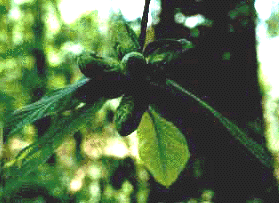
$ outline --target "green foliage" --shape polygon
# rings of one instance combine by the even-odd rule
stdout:
[[[98,79],[98,77],[104,77],[109,74],[114,75],[116,76],[124,72],[121,62],[120,64],[117,60],[107,57],[105,58],[101,57],[94,53],[95,52],[89,53],[86,52],[81,54],[77,57],[77,63],[79,67],[79,68],[84,75],[89,78],[94,78]]]
[[[248,16],[250,12],[250,10],[249,5],[245,4],[239,4],[235,9],[230,11],[229,14],[231,19],[234,19],[238,17]]]
[[[178,177],[180,173],[184,168],[190,157],[190,153],[188,147],[187,142],[184,136],[172,123],[167,121],[163,118],[150,107],[150,111],[144,113],[142,120],[137,131],[138,135],[139,143],[139,152],[140,158],[143,162],[145,166],[149,169],[151,173],[159,183],[163,185],[168,187],[174,183]]]
[[[16,164],[21,167],[20,172],[21,176],[27,175],[35,169],[40,165],[46,162],[48,158],[52,155],[55,150],[62,142],[64,137],[72,135],[87,124],[92,118],[95,113],[100,110],[105,101],[103,98],[102,98],[93,105],[87,105],[81,108],[74,112],[68,117],[59,116],[55,118],[55,121],[44,135],[43,137],[36,142],[32,144],[27,147],[17,155],[16,159],[10,162],[6,163],[6,168]],[[31,122],[29,121],[27,116],[27,122]],[[12,174],[17,176],[19,174]]]
[[[5,167],[11,172],[11,176],[18,177],[26,176],[45,162],[62,142],[65,136],[70,136],[86,125],[92,118],[93,114],[100,110],[108,95],[89,95],[99,88],[98,93],[104,93],[102,88],[109,88],[105,84],[118,93],[108,98],[122,96],[122,86],[116,87],[108,83],[102,83],[98,86],[98,77],[110,74],[123,77],[128,80],[137,80],[140,74],[143,74],[139,81],[131,83],[132,87],[124,88],[124,95],[116,113],[116,127],[120,135],[128,135],[138,128],[140,158],[151,173],[160,184],[169,187],[176,181],[180,173],[185,167],[190,157],[187,141],[184,136],[174,124],[162,118],[160,114],[149,108],[150,103],[149,93],[139,94],[135,85],[149,85],[155,79],[158,85],[161,81],[163,91],[171,90],[174,95],[180,94],[192,98],[194,102],[206,109],[217,118],[231,133],[237,139],[244,145],[249,147],[258,159],[264,160],[264,153],[260,150],[260,146],[248,139],[245,133],[209,105],[171,80],[166,79],[163,71],[156,71],[163,69],[165,65],[178,58],[183,50],[189,47],[185,40],[176,40],[166,39],[150,43],[142,53],[137,53],[140,47],[135,33],[128,25],[121,14],[115,14],[111,17],[110,28],[110,48],[113,49],[112,44],[116,46],[117,53],[111,54],[111,58],[98,56],[94,53],[83,53],[78,58],[78,64],[81,71],[86,77],[65,88],[52,91],[38,101],[14,112],[7,120],[6,126],[11,130],[8,137],[19,131],[22,127],[46,116],[52,116],[54,121],[43,137],[20,152],[15,160],[6,163]],[[100,37],[97,30],[95,19],[87,16],[82,18],[78,25],[77,30],[86,33],[90,30],[96,28],[93,35],[90,31],[86,39],[92,39],[89,37]],[[96,97],[100,99],[94,99],[92,103],[88,103],[79,108],[81,102],[76,95],[84,86],[87,91],[84,97]],[[10,49],[10,55],[21,55],[14,49]],[[72,113],[68,116],[62,115],[67,109]],[[86,47],[92,47],[89,42]],[[14,170],[15,165],[19,168]]]
[[[123,57],[123,56],[131,52],[135,51],[139,51],[140,45],[139,47],[138,36],[130,27],[126,21],[120,11],[119,13],[118,13],[111,13],[108,24],[109,29],[108,36],[108,47],[106,47],[108,50],[113,48],[114,46],[114,53],[111,53],[107,55],[111,57],[117,57],[120,61]]]
[[[32,41],[24,41],[24,42],[11,48],[7,49],[6,53],[1,56],[1,57],[9,59],[7,58],[15,58],[21,56],[25,56],[29,54],[28,52],[29,52],[31,47],[34,47],[34,42]],[[23,62],[24,64],[24,61]]]
[[[126,136],[130,134],[135,131],[138,127],[141,120],[141,118],[143,114],[148,107],[148,103],[144,102],[142,98],[136,97],[130,95],[127,95],[123,96],[117,110],[115,117],[115,126],[118,132],[121,136]]]
[[[77,32],[79,34],[77,34],[82,40],[81,42],[84,48],[91,50],[92,49],[95,51],[100,51],[102,48],[102,44],[103,36],[101,35],[101,31],[99,30],[98,13],[97,11],[92,11],[92,12],[86,15],[84,15],[79,19],[71,26],[73,30]]]
[[[38,168],[38,170],[27,176],[20,177],[16,179],[10,179],[5,183],[5,187],[3,191],[5,196],[9,196],[14,199],[19,199],[24,202],[29,200],[33,196],[35,200],[39,194],[45,197],[52,196],[58,199],[65,200],[62,202],[68,202],[68,198],[65,194],[66,187],[61,180],[63,176],[62,172],[54,168],[49,167],[45,166]],[[10,175],[9,172],[5,173]],[[24,201],[23,199],[29,199]]]
[[[6,6],[2,5],[0,5],[0,14],[2,15],[7,14],[7,10]]]
[[[268,35],[271,37],[275,37],[279,35],[279,13],[277,9],[277,12],[272,12],[270,17],[267,21],[268,28],[267,29]]]
[[[268,160],[269,155],[263,150],[262,146],[254,141],[248,137],[247,137],[246,133],[242,130],[235,124],[231,121],[225,117],[208,104],[190,92],[186,90],[175,82],[176,81],[168,80],[166,82],[167,84],[171,89],[175,95],[182,95],[189,96],[194,102],[198,102],[199,105],[214,115],[214,117],[218,119],[226,129],[230,132],[233,137],[237,140],[244,146],[246,146],[249,151],[268,168],[270,168],[271,167],[269,161],[268,163],[269,158]]]
[[[6,94],[7,93],[1,92],[0,93],[0,124],[1,122],[1,121],[5,119],[9,112],[10,113],[12,110],[12,103],[14,99]]]
[[[166,64],[180,57],[179,53],[183,50],[185,50],[190,47],[190,46],[187,40],[183,39],[179,40],[167,39],[161,39],[150,43],[147,46],[144,50],[143,53],[147,60],[150,64],[160,64],[158,65]]]
[[[40,100],[34,103],[24,107],[20,110],[16,110],[13,114],[8,117],[7,122],[7,127],[11,129],[10,135],[14,134],[24,126],[42,118],[49,115],[53,115],[55,113],[61,112],[65,110],[73,108],[79,101],[74,102],[73,98],[73,94],[75,93],[77,89],[86,83],[89,79],[82,79],[76,83],[68,86],[68,88],[55,90],[51,92],[45,96]]]

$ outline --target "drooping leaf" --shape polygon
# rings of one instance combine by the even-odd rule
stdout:
[[[77,105],[73,99],[73,95],[79,87],[84,86],[88,81],[87,77],[80,80],[76,83],[68,86],[68,87],[61,89],[55,90],[46,95],[36,102],[26,106],[21,109],[17,110],[11,115],[7,119],[7,127],[11,129],[9,136],[15,133],[19,130],[24,126],[42,118],[49,115],[69,109],[73,108],[73,105]]]
[[[254,155],[254,157],[258,159],[265,167],[270,168],[271,168],[272,164],[271,163],[270,156],[263,147],[252,139],[248,137],[248,135],[241,129],[235,124],[220,113],[204,101],[189,91],[185,89],[178,84],[174,81],[167,78],[166,83],[168,91],[172,92],[173,95],[184,97],[186,96],[192,99],[193,102],[197,103],[206,110],[214,115],[214,117],[218,119],[221,124],[229,131],[231,135],[250,151],[250,153]]]
[[[49,158],[59,146],[62,142],[64,137],[68,136],[73,134],[86,124],[86,123],[92,119],[92,115],[96,112],[101,109],[106,99],[101,98],[93,105],[88,105],[80,109],[76,112],[74,112],[71,116],[67,117],[58,117],[54,123],[48,130],[43,137],[36,142],[30,145],[20,152],[14,160],[5,164],[5,167],[8,168],[12,166],[20,166],[20,170],[14,170],[12,174],[13,176],[19,173],[23,176],[27,175],[34,170],[40,165],[46,162]]]
[[[185,167],[190,157],[190,153],[188,147],[187,142],[184,136],[179,129],[175,127],[172,123],[167,121],[163,118],[150,107],[150,111],[143,114],[142,119],[139,126],[137,131],[139,139],[139,154],[140,158],[144,163],[156,180],[161,184],[168,187],[174,183],[178,177],[180,173]]]

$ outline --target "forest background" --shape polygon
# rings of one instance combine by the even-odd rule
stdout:
[[[108,18],[104,20],[99,15],[98,11],[87,11],[74,21],[68,22],[63,18],[59,5],[59,1],[52,0],[44,1],[35,0],[33,1],[2,1],[0,6],[1,12],[1,24],[0,55],[1,59],[0,72],[0,124],[4,126],[6,117],[13,111],[38,100],[44,95],[53,90],[65,87],[80,79],[82,75],[73,60],[73,55],[84,49],[94,51],[104,56],[118,58],[114,46],[117,42],[118,33],[123,33],[122,47],[129,46],[129,39],[122,23],[117,21],[118,11],[108,13]],[[108,103],[79,134],[64,140],[62,145],[57,149],[54,156],[39,171],[40,175],[31,185],[35,182],[41,187],[45,187],[50,195],[62,200],[74,198],[93,202],[113,200],[118,201],[148,201],[150,173],[136,160],[138,159],[136,139],[132,135],[128,138],[120,138],[115,130],[112,118],[120,99],[115,99]],[[13,160],[19,151],[42,135],[45,129],[38,128],[47,121],[45,120],[24,127],[22,131],[8,140],[7,144],[1,147],[0,155],[3,161]],[[175,23],[187,27],[188,35],[191,39],[188,46],[192,48],[196,46],[206,31],[212,27],[213,20],[200,15],[193,15],[177,8],[174,12]],[[238,32],[242,29],[248,29],[251,9],[247,4],[242,2],[231,9],[229,18],[232,22],[229,28],[230,33]],[[191,198],[187,201],[192,202],[204,200],[210,202],[214,195],[214,190],[202,188],[199,198]],[[197,178],[203,175],[203,160],[197,160],[195,164],[194,176]],[[140,11],[139,16],[128,24],[135,30],[136,34],[140,35]],[[225,64],[229,64],[233,56],[231,50],[223,50],[222,59]],[[11,194],[16,194],[20,188],[30,180],[22,180],[17,187],[11,189]],[[150,28],[147,32],[147,43],[153,40],[155,34],[150,24]],[[270,35],[278,35],[276,24],[269,23],[273,30]],[[156,24],[156,20],[159,14],[155,10],[150,21]],[[254,131],[263,130],[254,122],[250,122]],[[134,181],[140,183],[135,193]],[[192,81],[192,85],[198,85],[198,81]],[[125,171],[124,175],[119,175],[119,171]],[[57,180],[58,176],[61,180],[58,185]],[[141,8],[136,9],[143,10],[143,3]],[[275,15],[274,21],[278,20]],[[52,174],[50,178],[48,174]]]

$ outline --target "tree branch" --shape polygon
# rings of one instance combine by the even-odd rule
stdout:
[[[141,51],[143,50],[146,34],[147,24],[148,20],[148,16],[149,10],[150,0],[145,0],[144,12],[143,13],[141,25],[141,33],[139,38],[139,42]]]

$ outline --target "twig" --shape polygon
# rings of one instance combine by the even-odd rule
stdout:
[[[141,25],[141,31],[139,39],[140,49],[141,49],[140,51],[142,52],[144,45],[146,34],[147,24],[148,20],[148,16],[149,10],[150,0],[145,0],[144,12],[143,13]]]

